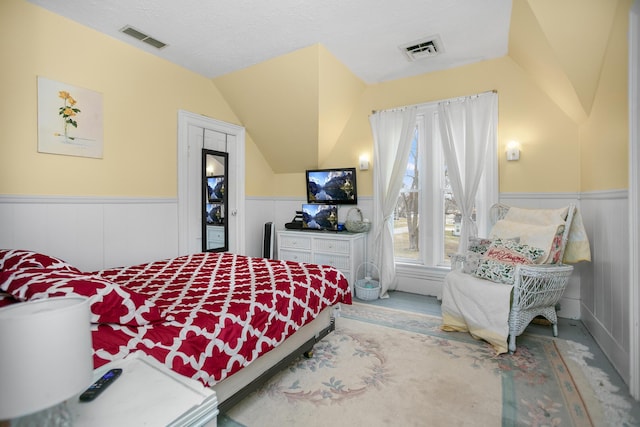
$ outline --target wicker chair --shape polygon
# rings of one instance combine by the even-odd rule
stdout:
[[[516,349],[516,337],[522,334],[531,321],[538,316],[543,316],[551,323],[554,337],[558,335],[556,307],[566,287],[573,270],[573,266],[560,264],[539,264],[527,265],[523,264],[516,266],[514,274],[513,291],[510,298],[511,304],[508,315],[508,347],[509,353],[514,353]],[[469,280],[461,279],[460,272],[466,260],[464,255],[458,254],[453,257],[452,262],[453,266],[451,275],[456,273],[458,278],[456,282],[445,279],[445,286],[457,286],[465,288],[464,292],[477,292],[477,298],[473,298],[473,304],[482,305],[483,289],[477,284],[484,282],[494,284],[486,280],[475,277],[468,273],[462,276],[469,276]],[[568,208],[561,240],[556,259],[561,260],[567,243],[572,221],[575,213],[575,206],[571,204]],[[509,206],[498,204],[491,207],[491,219],[494,224],[499,220],[504,218],[509,210]],[[451,306],[444,299],[456,294],[445,289],[443,293],[443,319],[446,306]],[[446,330],[466,330],[463,328],[450,328],[442,327]]]

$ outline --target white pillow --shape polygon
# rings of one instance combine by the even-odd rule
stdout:
[[[514,207],[510,207],[503,219],[510,221],[528,224],[541,225],[559,225],[564,224],[567,216],[569,207],[558,209],[530,209]]]

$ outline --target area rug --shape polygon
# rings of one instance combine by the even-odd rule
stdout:
[[[562,354],[556,340],[524,335],[519,337],[517,353],[497,356],[488,344],[473,339],[467,334],[440,331],[440,318],[356,303],[352,306],[343,306],[335,331],[315,345],[313,358],[300,358],[259,390],[219,417],[218,425],[222,427],[317,426],[596,426],[607,425],[602,407],[579,367]]]

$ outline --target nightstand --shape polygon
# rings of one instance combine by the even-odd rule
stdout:
[[[109,363],[95,370],[94,380],[98,379],[111,368],[123,368],[122,375],[92,402],[80,403],[77,396],[69,401],[68,405],[73,417],[73,425],[81,427],[122,426],[202,426],[213,427],[217,425],[218,404],[215,392],[197,381],[180,375],[170,370],[153,358],[139,351],[121,360]]]

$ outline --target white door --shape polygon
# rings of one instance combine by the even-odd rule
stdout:
[[[244,254],[245,249],[244,222],[244,145],[245,132],[242,127],[180,110],[178,128],[178,190],[179,254],[186,254],[202,252],[202,148],[226,152],[229,154],[228,187],[228,220],[229,252]]]

